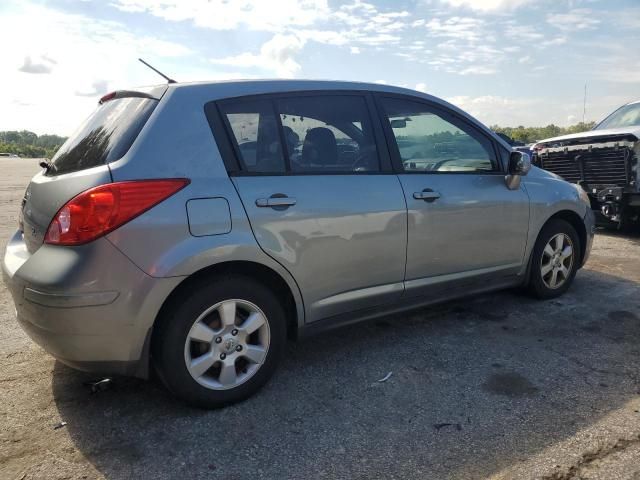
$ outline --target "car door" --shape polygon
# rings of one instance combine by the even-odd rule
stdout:
[[[523,187],[513,190],[508,189],[505,183],[503,167],[496,155],[496,147],[492,139],[469,121],[446,109],[411,97],[381,97],[379,102],[384,128],[391,146],[391,153],[406,199],[408,211],[408,239],[405,289],[407,296],[431,294],[436,295],[453,286],[481,287],[508,279],[517,273],[522,266],[529,221],[529,199]]]
[[[239,168],[231,176],[247,212],[252,229],[261,248],[290,272],[300,287],[305,305],[306,321],[310,322],[352,311],[396,301],[402,295],[406,252],[406,206],[401,186],[391,168],[387,152],[376,144],[375,126],[370,115],[372,100],[364,95],[319,93],[263,96],[219,102],[219,109],[235,151]]]

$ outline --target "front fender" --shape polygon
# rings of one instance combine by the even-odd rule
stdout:
[[[540,231],[550,218],[561,213],[574,213],[584,224],[590,213],[590,207],[585,201],[581,199],[576,186],[565,181],[556,175],[538,168],[534,167],[524,179],[522,183],[530,199],[530,213],[529,228],[525,258],[529,259]],[[592,229],[585,223],[586,236],[592,235]],[[528,268],[528,260],[525,264],[525,269]],[[585,250],[585,256],[589,253]]]

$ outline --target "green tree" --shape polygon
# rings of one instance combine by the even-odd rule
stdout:
[[[33,132],[26,130],[20,131],[4,131],[0,132],[0,153],[16,154],[22,157],[51,158],[64,142],[67,138],[56,135],[43,135],[39,136]]]
[[[526,127],[522,126],[514,127],[502,127],[498,125],[494,125],[490,127],[494,131],[502,133],[515,140],[522,142],[526,144],[531,143],[548,138],[568,134],[577,133],[590,130],[595,126],[595,122],[591,122],[581,123],[567,127],[560,127],[552,124],[542,127]]]

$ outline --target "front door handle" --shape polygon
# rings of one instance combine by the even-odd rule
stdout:
[[[287,207],[292,206],[296,204],[296,199],[279,194],[275,194],[268,198],[260,198],[255,201],[257,207]]]
[[[423,200],[427,202],[432,202],[440,198],[440,193],[439,193],[427,188],[420,192],[414,192],[413,195],[414,199],[421,200]]]

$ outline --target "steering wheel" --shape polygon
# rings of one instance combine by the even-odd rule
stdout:
[[[432,170],[440,170],[438,169],[444,165],[444,164],[448,162],[460,160],[457,158],[447,158],[449,159],[444,159],[435,163],[433,166]]]

